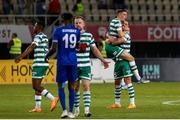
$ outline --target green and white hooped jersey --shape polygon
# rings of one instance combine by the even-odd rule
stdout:
[[[91,66],[90,57],[90,48],[91,46],[95,46],[94,39],[92,34],[88,32],[83,32],[85,33],[81,33],[80,38],[80,43],[86,43],[87,45],[86,51],[82,53],[83,52],[77,52],[77,57],[78,67],[84,67]]]
[[[34,38],[34,42],[33,40],[32,44],[36,44],[36,46],[34,50],[34,54],[33,67],[40,66],[48,66],[50,65],[46,62],[45,61],[45,57],[47,54],[49,50],[49,46],[48,39],[46,35],[43,33],[42,32],[38,33]]]
[[[131,41],[130,32],[126,32],[124,37],[122,38],[127,42],[122,44],[119,46],[127,52],[130,53],[131,43]],[[119,61],[123,59],[117,58],[115,59]]]
[[[124,37],[123,38],[126,42],[120,45],[120,47],[124,49],[125,51],[129,53],[130,51],[131,44],[131,40],[130,33],[128,32],[126,32]]]
[[[116,18],[112,19],[112,21],[110,22],[109,29],[109,35],[115,38],[118,38],[119,37],[118,32],[120,30],[122,30],[122,25],[121,21],[117,18]]]
[[[121,21],[117,18],[114,18],[110,23],[109,32],[110,36],[114,36],[112,37],[117,38],[119,37],[118,32],[120,30],[122,30],[122,25]],[[131,33],[127,32],[124,37],[123,39],[127,42],[119,46],[120,47],[125,50],[125,51],[130,52],[131,42],[130,34]],[[123,59],[117,58],[116,59],[117,61],[121,60]]]

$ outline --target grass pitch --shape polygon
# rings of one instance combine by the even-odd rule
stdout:
[[[180,119],[180,82],[170,82],[162,83],[160,82],[158,83],[140,84],[142,85],[135,84],[135,99],[137,108],[132,110],[126,109],[129,103],[129,99],[128,95],[127,90],[122,90],[121,100],[122,108],[107,109],[106,107],[114,102],[114,85],[110,83],[106,84],[91,84],[91,108],[92,116],[89,118],[96,119],[104,119],[102,118],[109,119],[169,119],[171,118],[176,119]],[[49,110],[51,102],[47,98],[43,97],[42,101],[42,105],[43,113],[31,113],[27,112],[34,107],[34,92],[32,89],[31,85],[0,85],[0,119],[59,119],[61,114],[60,104],[58,104],[57,108],[52,112]],[[44,84],[44,87],[48,89],[48,90],[55,95],[57,95],[57,86],[50,84]],[[79,119],[85,119],[83,112],[83,108],[82,93],[81,96],[81,113]],[[66,89],[66,93],[68,93],[67,88]]]

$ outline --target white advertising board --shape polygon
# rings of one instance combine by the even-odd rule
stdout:
[[[0,25],[0,43],[8,43],[10,41],[12,33],[17,33],[18,37],[22,40],[22,43],[31,43],[32,41],[31,33],[28,26],[26,25]]]
[[[92,78],[92,82],[99,82],[97,81],[102,82],[113,82],[114,80],[113,72],[114,70],[114,64],[113,60],[109,59],[105,59],[110,62],[109,67],[110,68],[104,69],[104,67],[100,60],[98,59],[91,59],[91,66]]]

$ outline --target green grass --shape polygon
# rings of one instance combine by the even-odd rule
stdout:
[[[98,119],[104,118],[107,119],[169,119],[171,118],[176,119],[180,119],[180,84],[179,82],[173,82],[163,83],[159,83],[142,84],[140,85],[135,84],[135,90],[136,104],[137,108],[132,110],[128,110],[127,108],[129,101],[127,90],[123,90],[121,98],[122,98],[122,108],[110,109],[105,108],[114,102],[114,88],[113,84],[91,84],[91,95],[92,93],[91,107],[92,117],[89,118]],[[27,112],[34,107],[34,92],[32,89],[31,85],[0,85],[0,119],[59,119],[61,114],[60,104],[58,104],[58,107],[52,112],[49,111],[50,106],[51,102],[47,98],[43,97],[42,105],[43,113],[31,113]],[[55,95],[57,95],[57,86],[50,84],[46,84],[43,86]],[[175,101],[179,99],[179,103],[176,102],[177,105],[165,105],[161,102],[168,101]],[[79,118],[84,120],[83,107],[83,103],[81,105],[81,113]],[[82,103],[82,98],[80,102]],[[81,96],[82,97],[82,93]]]

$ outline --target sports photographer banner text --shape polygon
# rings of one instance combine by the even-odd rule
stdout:
[[[178,58],[141,58],[143,59],[140,58],[136,59],[136,62],[140,73],[143,77],[152,81],[180,81],[180,73],[179,75],[180,67],[180,59]],[[32,80],[31,74],[32,72],[32,60],[22,60],[21,62],[17,64],[12,60],[0,60],[0,85],[3,84],[30,84]],[[104,80],[108,82],[113,82],[114,76],[113,78],[114,62],[110,59],[106,59],[110,62],[110,66],[108,69],[104,69],[102,64],[100,60],[96,59],[91,59],[92,79],[94,80],[91,82],[103,82]],[[56,60],[50,60],[49,70],[48,68],[47,74],[43,81],[43,83],[55,83],[56,81]]]
[[[137,61],[136,62],[140,73],[145,79],[148,79],[152,81],[156,81],[171,82],[179,82],[180,80],[180,58],[139,58],[135,60]]]
[[[32,60],[23,60],[19,63],[15,63],[14,60],[0,60],[0,84],[23,84],[32,83],[32,75],[31,77],[32,69]],[[55,83],[56,73],[56,60],[50,60],[50,63],[49,68],[47,72],[47,74],[43,81],[45,83]]]
[[[19,63],[17,64],[13,61],[15,60],[0,60],[0,85],[3,84],[28,84],[32,83],[32,75],[31,77],[32,69],[32,60],[23,60]],[[104,82],[101,80],[106,80],[114,82],[113,81],[113,76],[114,62],[110,59],[107,60],[111,62],[110,65],[111,66],[107,69],[104,69],[102,64],[100,60],[96,59],[91,59],[92,79],[94,80],[91,82]],[[56,81],[56,60],[50,60],[49,63],[50,63],[49,68],[47,72],[47,74],[43,80],[43,83],[55,83]]]
[[[30,43],[32,42],[31,31],[31,26],[25,25],[0,25],[0,43],[7,43],[11,40],[11,36],[13,33],[17,33],[18,37],[22,40],[22,43]]]
[[[168,24],[164,24],[158,25],[152,24],[150,25],[130,25],[130,29],[131,37],[133,42],[179,42],[180,40],[180,26],[179,24],[175,25]],[[88,24],[87,27],[88,31],[92,33],[96,41],[100,40],[99,37],[100,35],[104,35],[107,31],[108,29],[108,25],[106,24],[98,24],[96,25],[92,24]]]

